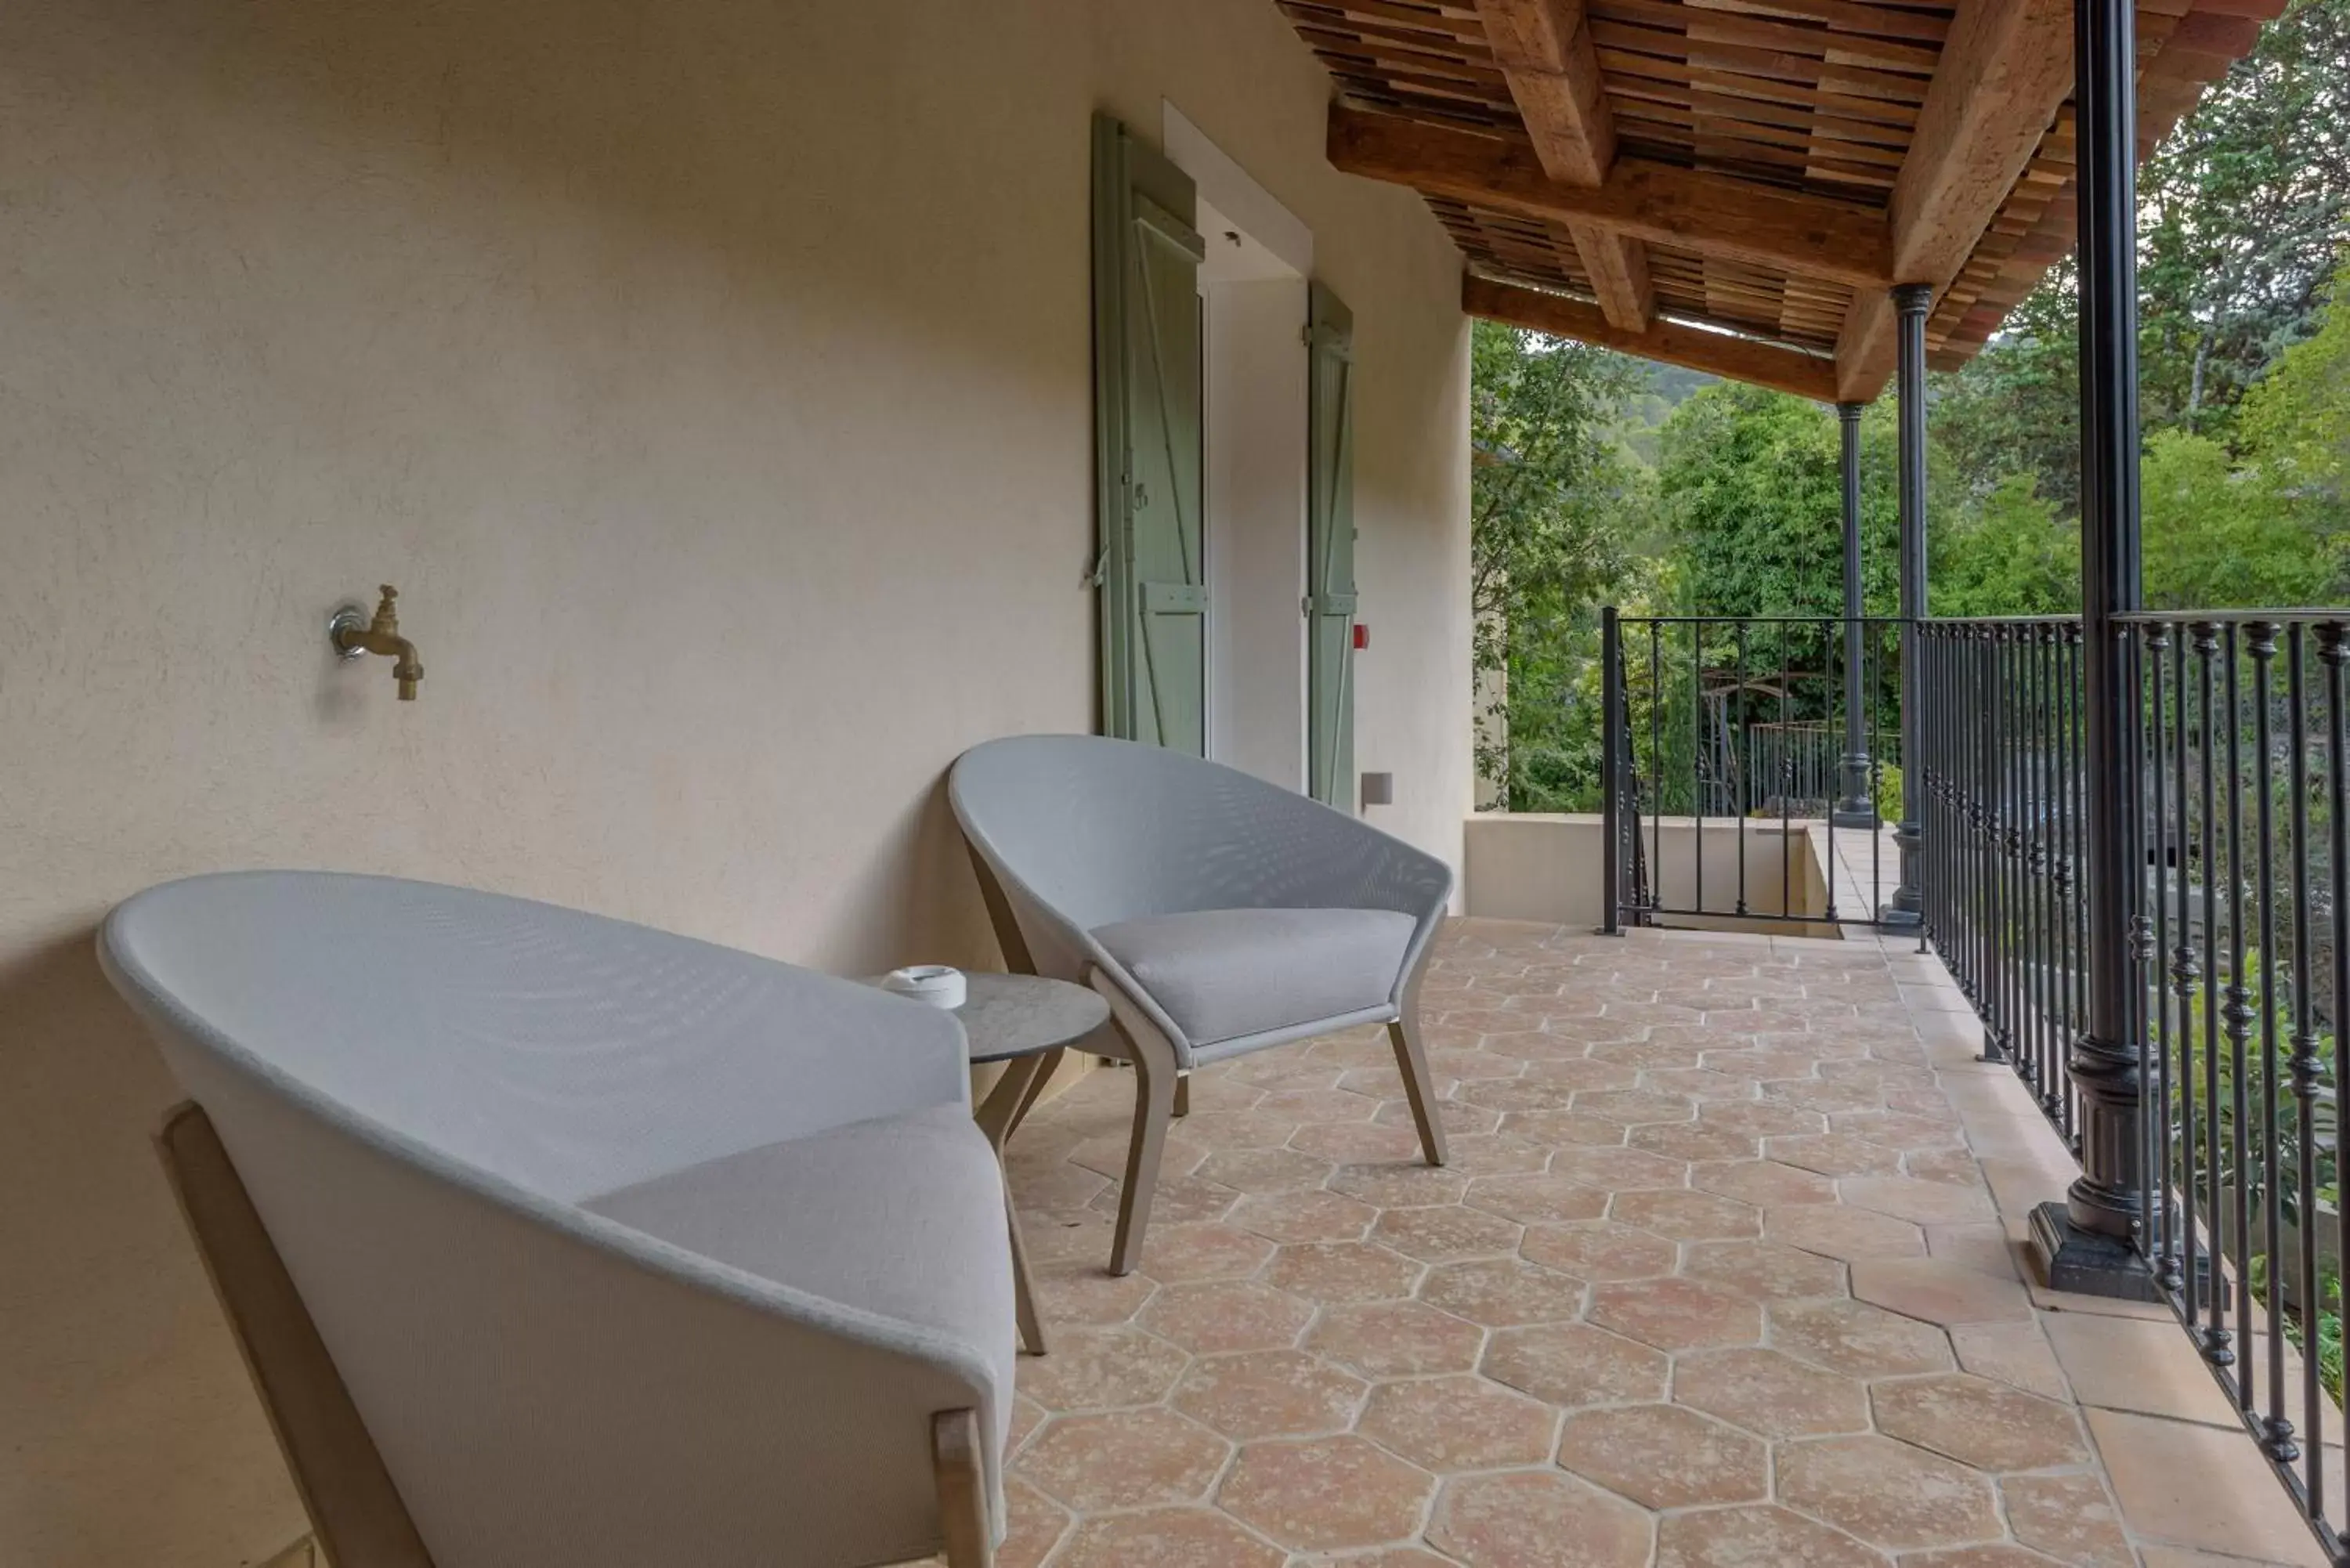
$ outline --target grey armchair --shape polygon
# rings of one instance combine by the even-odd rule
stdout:
[[[952,767],[949,791],[1007,962],[1017,969],[1093,985],[1110,1003],[1114,1030],[1102,1047],[1136,1068],[1137,1106],[1111,1262],[1113,1273],[1128,1273],[1139,1261],[1157,1173],[1180,1079],[1197,1066],[1359,1023],[1387,1024],[1426,1158],[1438,1166],[1447,1158],[1418,1020],[1417,989],[1451,893],[1451,873],[1443,863],[1340,812],[1232,768],[1132,742],[1051,734],[998,740],[967,751]]]
[[[629,1568],[656,1563],[854,1568],[926,1555],[944,1542],[955,1568],[982,1568],[1002,1527],[1000,1458],[1013,1405],[1014,1293],[997,1160],[970,1116],[964,1040],[951,1016],[872,989],[661,932],[518,899],[384,878],[275,873],[199,877],[151,889],[116,909],[101,932],[100,959],[193,1100],[169,1119],[158,1142],[327,1552],[338,1568]]]

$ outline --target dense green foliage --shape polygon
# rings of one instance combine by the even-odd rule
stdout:
[[[1480,322],[1472,340],[1471,596],[1474,667],[1480,685],[1477,762],[1481,777],[1511,780],[1512,805],[1554,794],[1596,769],[1596,739],[1557,699],[1513,704],[1508,693],[1568,693],[1589,680],[1590,631],[1596,605],[1626,587],[1630,561],[1646,545],[1648,505],[1646,472],[1610,435],[1627,403],[1648,393],[1644,369],[1617,354]]]

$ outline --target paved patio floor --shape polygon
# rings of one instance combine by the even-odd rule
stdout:
[[[1103,1070],[1039,1111],[1012,1142],[1010,1165],[1054,1337],[1050,1355],[1022,1360],[1004,1568],[1762,1568],[1767,1565],[2022,1568],[2034,1564],[2321,1563],[2314,1543],[2167,1311],[2051,1295],[2027,1287],[2017,1248],[2027,1207],[2061,1191],[2075,1168],[2009,1072],[1976,1063],[1977,1030],[1939,967],[1900,944],[1638,932],[1616,940],[1556,928],[1453,921],[1426,989],[1431,1051],[1453,1139],[1451,1168],[1423,1167],[1384,1037],[1361,1030],[1202,1070],[1171,1141],[1143,1272],[1106,1275],[1132,1079]]]

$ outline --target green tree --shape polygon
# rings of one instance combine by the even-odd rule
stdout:
[[[2077,524],[2060,517],[2054,504],[2039,493],[2034,477],[2026,472],[2007,474],[1944,534],[1939,560],[1934,563],[1933,607],[1938,615],[1958,618],[2077,613],[2079,607],[2079,539]]]
[[[1596,606],[1622,585],[1650,525],[1648,477],[1611,437],[1649,383],[1639,363],[1605,350],[1481,321],[1472,329],[1471,592],[1473,664],[1480,687],[1475,757],[1481,777],[1503,781],[1511,810],[1564,809],[1578,803],[1596,775],[1596,736],[1571,708],[1593,657]]]
[[[1843,613],[1841,440],[1835,414],[1820,404],[1744,384],[1722,383],[1701,389],[1677,409],[1661,431],[1659,483],[1660,517],[1676,559],[1673,605],[1683,613],[1739,616],[1800,615],[1839,616]],[[1864,421],[1862,531],[1865,603],[1870,613],[1890,615],[1896,610],[1898,531],[1894,410],[1889,401],[1869,410]]]
[[[2223,434],[2230,410],[2273,358],[2311,332],[2350,199],[2350,0],[2294,0],[2146,161],[2140,179],[2141,406],[2148,426]]]
[[[2143,582],[2146,603],[2152,608],[2245,608],[2304,605],[2324,598],[2331,576],[2328,559],[2276,500],[2258,472],[2235,469],[2226,448],[2212,439],[2182,431],[2164,431],[2149,438],[2141,465]]]
[[[2276,504],[2293,517],[2307,536],[2337,550],[2350,535],[2350,311],[2341,304],[2350,293],[2350,261],[2336,275],[2330,306],[2319,332],[2286,351],[2244,398],[2239,427],[2240,441]]]

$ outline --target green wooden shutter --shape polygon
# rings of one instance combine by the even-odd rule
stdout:
[[[1112,119],[1095,119],[1094,280],[1103,732],[1204,756],[1208,593],[1203,571],[1201,336],[1196,272],[1204,254],[1191,178]]]
[[[1353,631],[1357,607],[1352,484],[1352,313],[1318,281],[1310,286],[1309,472],[1307,615],[1308,618],[1309,786],[1313,797],[1344,810],[1354,811]]]

